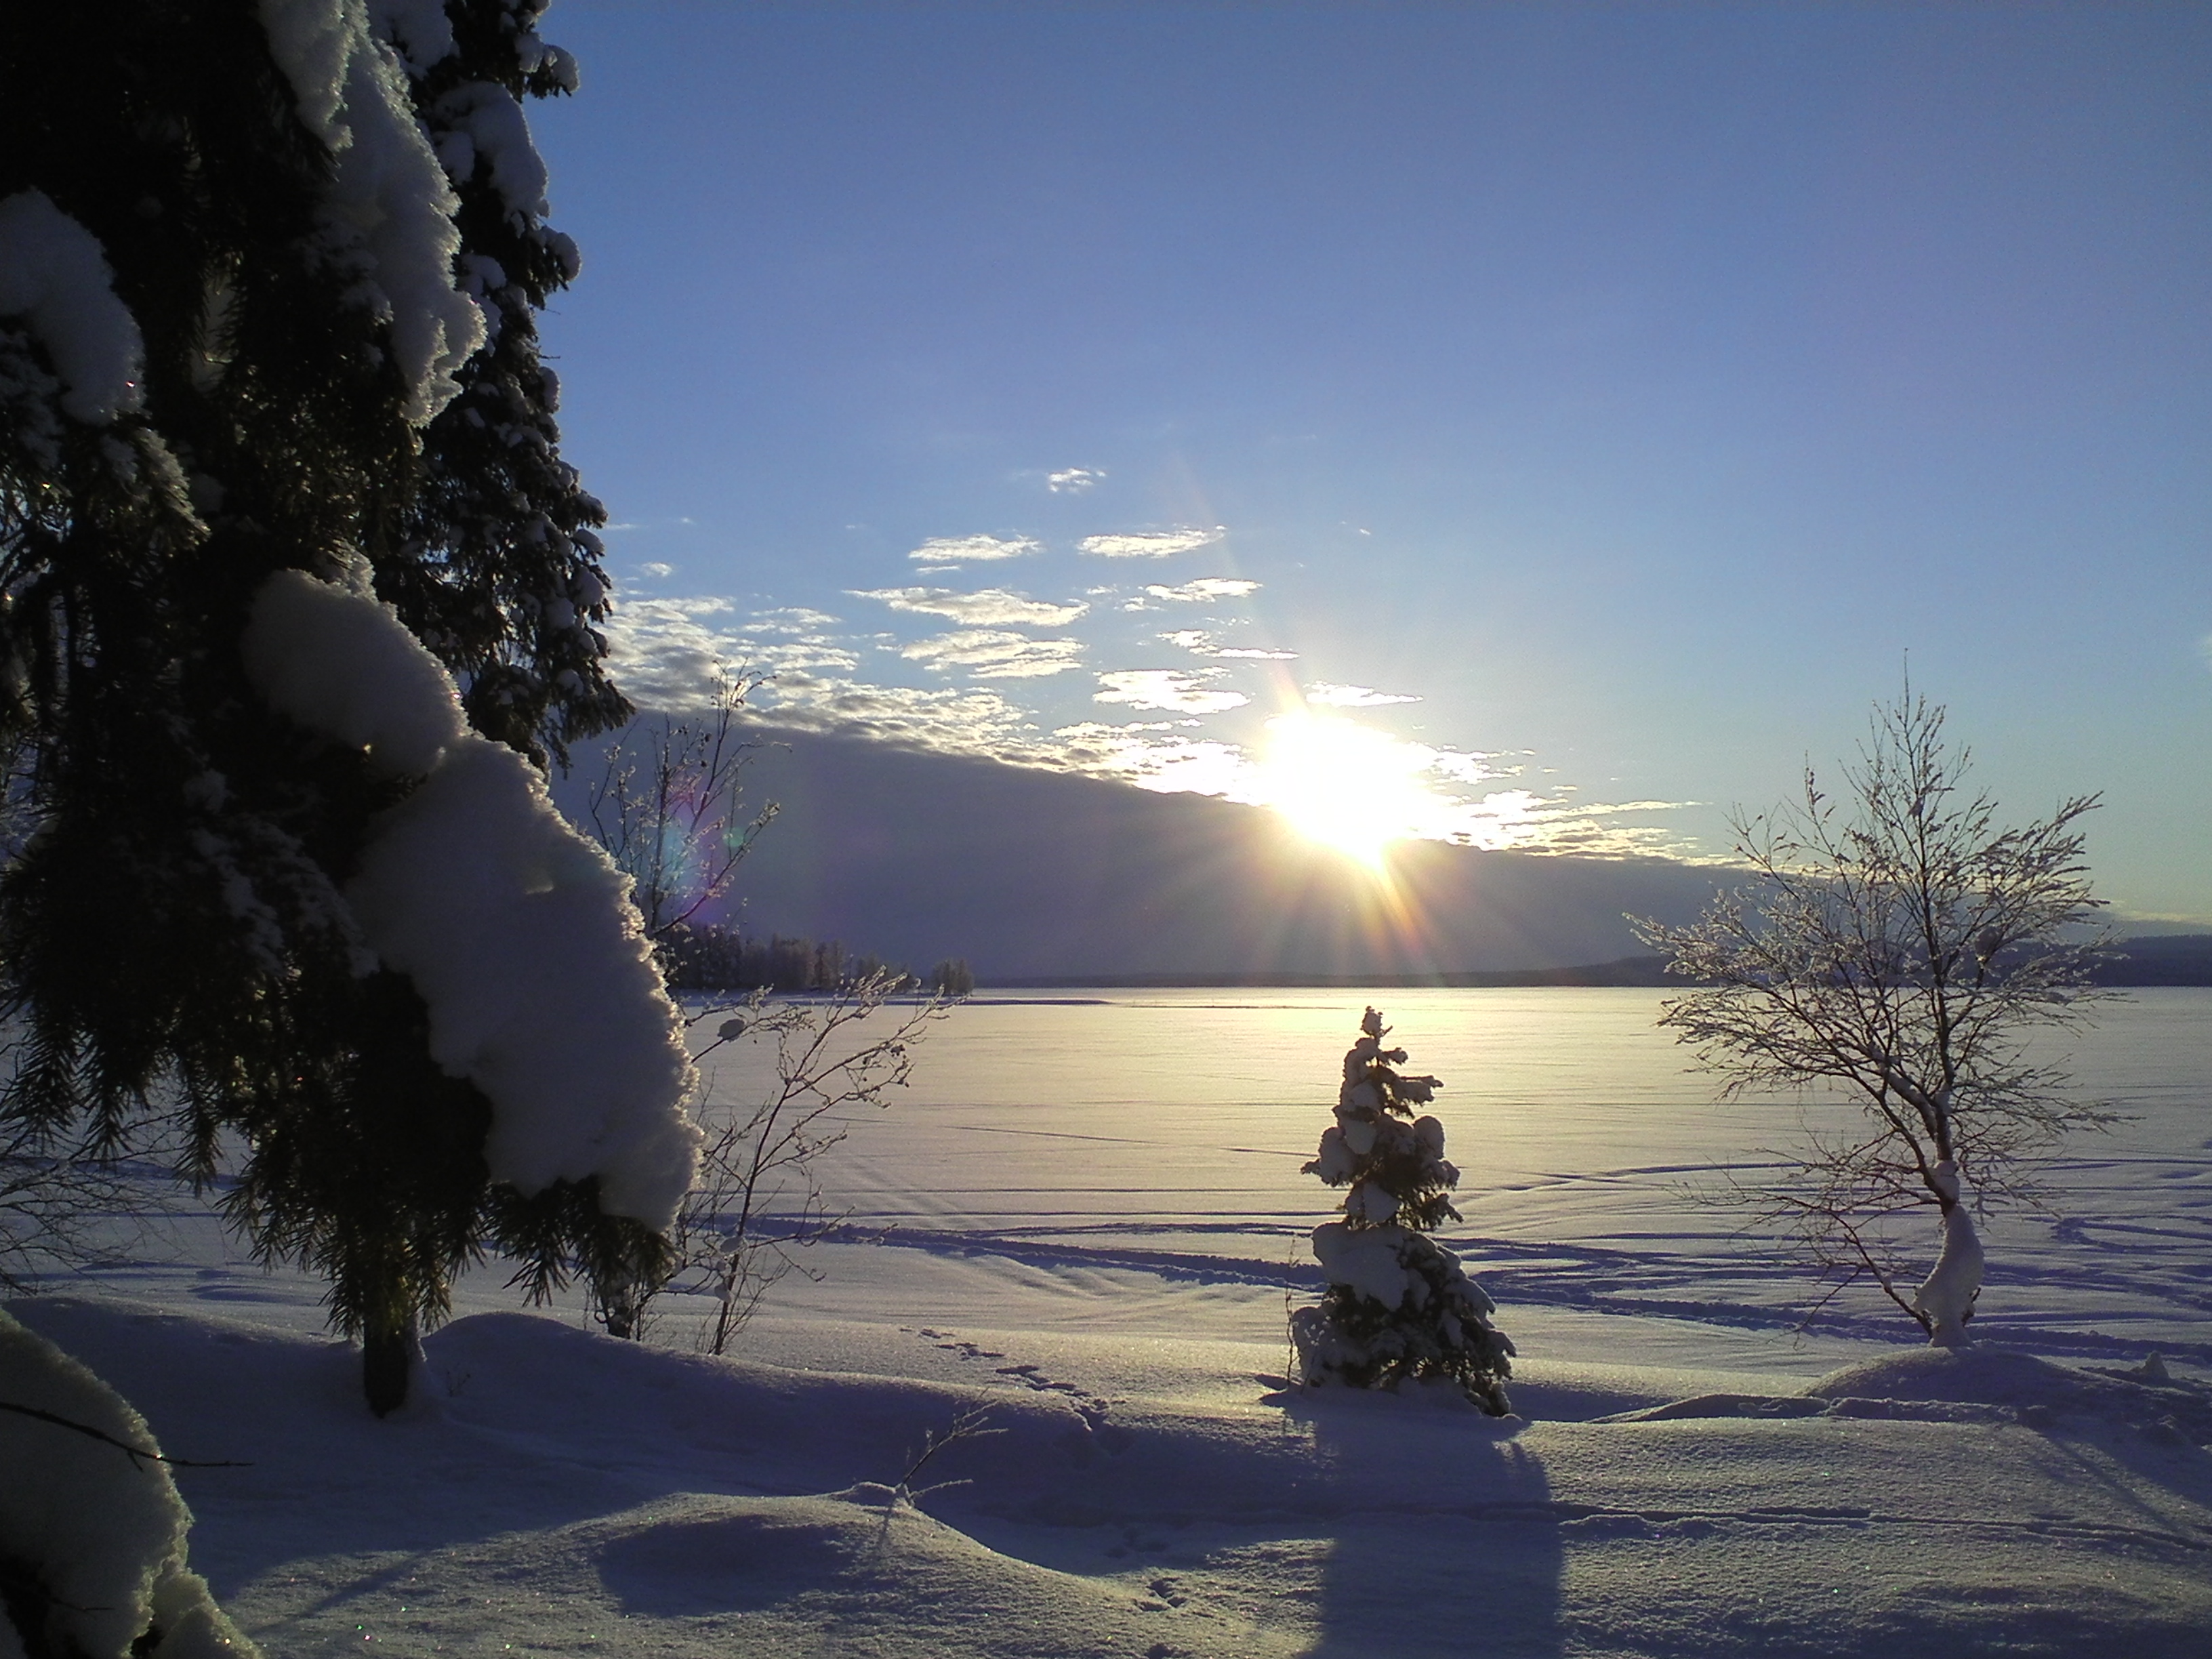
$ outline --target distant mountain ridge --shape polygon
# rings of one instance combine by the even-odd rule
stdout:
[[[2095,976],[2098,983],[2117,987],[2212,986],[2212,933],[2177,933],[2124,938],[2115,942],[2115,958],[2103,965]]]
[[[1115,982],[1115,988],[1224,985],[1395,988],[1399,986],[1481,988],[1573,987],[1681,988],[1688,982],[1666,971],[1664,957],[1648,955],[1571,967],[1475,972],[1443,972],[1429,975],[1284,975],[1238,981],[1196,977],[1153,977]],[[2116,941],[2114,956],[2093,975],[2096,984],[2115,988],[2212,987],[2212,934],[2130,937]],[[1054,978],[1002,981],[1004,988],[1071,988],[1099,981]]]
[[[1192,794],[1164,794],[1100,779],[844,738],[762,731],[746,789],[751,805],[775,799],[782,809],[742,864],[730,901],[712,918],[744,929],[829,940],[913,966],[963,957],[983,987],[1349,984],[1673,985],[1628,927],[1624,913],[1684,924],[1741,872],[1658,859],[1604,860],[1405,842],[1392,851],[1388,885],[1341,854],[1303,840],[1271,811]],[[2212,933],[2129,939],[2107,983],[2212,984]],[[582,753],[561,793],[578,799],[594,762]]]
[[[840,738],[764,732],[748,787],[751,801],[778,800],[781,811],[746,859],[722,919],[751,931],[839,939],[896,962],[965,958],[981,983],[1267,982],[1270,980],[1516,973],[1618,961],[1638,951],[1624,912],[1687,921],[1729,873],[1656,859],[1609,860],[1407,842],[1393,850],[1388,885],[1344,854],[1304,840],[1272,811],[1198,795],[1159,793],[1109,781]]]

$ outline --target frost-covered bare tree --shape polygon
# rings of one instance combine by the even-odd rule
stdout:
[[[724,1353],[774,1285],[803,1264],[799,1253],[829,1235],[845,1218],[827,1207],[816,1161],[844,1139],[858,1110],[883,1109],[908,1078],[914,1045],[951,1004],[943,987],[918,1001],[902,999],[912,982],[904,973],[877,967],[843,976],[832,962],[819,995],[784,1001],[761,989],[742,1000],[686,1000],[689,1029],[713,1032],[696,1060],[743,1042],[772,1049],[774,1076],[758,1103],[725,1115],[706,1085],[696,1091],[691,1109],[704,1137],[699,1177],[676,1219],[673,1257],[653,1274],[596,1283],[596,1314],[612,1335],[641,1337],[653,1300],[671,1286],[707,1295],[715,1305],[701,1341],[710,1352]],[[756,745],[739,718],[753,680],[729,673],[704,709],[641,716],[610,746],[602,773],[586,791],[586,828],[632,882],[631,896],[666,975],[677,978],[695,918],[725,896],[751,842],[777,815],[773,801],[755,811],[744,802],[744,772]]]
[[[1945,710],[1906,690],[1896,703],[1879,706],[1841,800],[1825,793],[1808,767],[1802,800],[1734,822],[1737,853],[1757,880],[1719,898],[1690,927],[1637,921],[1641,938],[1670,955],[1669,970],[1705,983],[1666,1003],[1661,1023],[1725,1079],[1729,1096],[1776,1088],[1838,1088],[1858,1113],[1826,1123],[1808,1113],[1805,1143],[1781,1153],[1782,1175],[1732,1194],[1791,1231],[1813,1262],[1843,1282],[1869,1277],[1941,1346],[1961,1344],[1982,1284],[1984,1257],[1972,1214],[2038,1198],[2032,1162],[2069,1131],[2110,1123],[2112,1114],[2071,1097],[2068,1075],[2031,1054],[2027,1040],[2040,1029],[2075,1025],[2102,994],[2088,981],[2101,952],[2080,824],[2097,798],[2069,798],[2047,817],[2017,829],[1999,824],[1996,803],[1966,786],[1971,757],[1944,741]],[[1903,1261],[1912,1218],[1934,1212],[1942,1231],[1936,1266],[1915,1289]]]
[[[771,801],[755,812],[745,805],[744,785],[749,758],[757,746],[738,723],[746,696],[757,683],[738,674],[724,676],[705,708],[689,713],[646,714],[632,723],[608,748],[601,775],[588,787],[586,802],[590,831],[634,884],[634,896],[648,936],[659,947],[726,894],[753,838],[774,819],[779,808]]]
[[[32,1289],[41,1274],[57,1269],[82,1269],[129,1258],[154,1220],[156,1200],[118,1162],[61,1144],[40,1129],[0,1120],[0,1291],[18,1292]]]
[[[909,1079],[915,1048],[928,1025],[948,1013],[953,1000],[939,993],[909,1000],[906,975],[880,969],[844,984],[825,995],[790,1001],[758,990],[740,1003],[691,1004],[688,1024],[714,1033],[695,1058],[703,1068],[716,1053],[744,1043],[766,1046],[775,1075],[757,1103],[726,1113],[714,1097],[711,1078],[695,1092],[691,1111],[703,1139],[697,1179],[670,1231],[674,1248],[667,1264],[649,1276],[595,1282],[595,1315],[613,1336],[642,1339],[653,1300],[670,1289],[711,1298],[714,1310],[701,1333],[700,1346],[720,1355],[750,1320],[770,1290],[795,1269],[814,1278],[799,1254],[832,1234],[847,1218],[827,1204],[817,1160],[845,1140],[858,1113],[884,1109]]]
[[[825,1201],[818,1160],[847,1138],[854,1115],[889,1106],[890,1091],[907,1085],[914,1061],[913,1049],[930,1025],[952,1006],[942,994],[902,1001],[905,976],[881,969],[849,983],[828,998],[807,1002],[774,1001],[757,992],[740,1012],[721,1012],[714,1041],[697,1056],[702,1062],[724,1045],[749,1041],[774,1046],[775,1081],[759,1103],[715,1121],[702,1106],[698,1115],[705,1139],[700,1179],[679,1216],[674,1234],[679,1261],[715,1306],[700,1340],[707,1352],[721,1354],[754,1315],[769,1291],[794,1269],[814,1276],[796,1254],[831,1234],[846,1218]]]

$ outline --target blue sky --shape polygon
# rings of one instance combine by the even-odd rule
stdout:
[[[585,276],[548,319],[569,453],[610,507],[633,685],[672,697],[717,653],[779,674],[759,702],[787,721],[1238,792],[1383,800],[1414,827],[1491,842],[1721,850],[1725,807],[1784,795],[1804,763],[1846,754],[1905,664],[1977,751],[1979,778],[2020,817],[2101,789],[2092,846],[2102,891],[2133,914],[2212,919],[2212,10],[2193,6],[621,5],[562,0],[545,31],[583,60],[582,94],[535,112],[558,223],[583,246]]]

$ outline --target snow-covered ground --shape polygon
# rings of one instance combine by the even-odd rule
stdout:
[[[1418,1068],[1438,1073],[1468,1220],[1454,1236],[1519,1346],[1513,1419],[1488,1420],[1452,1401],[1285,1391],[1284,1307],[1310,1280],[1295,1242],[1332,1196],[1296,1170],[1322,1129],[1358,1000],[1336,993],[1196,994],[963,1008],[929,1037],[911,1099],[855,1126],[830,1173],[856,1231],[813,1254],[822,1280],[789,1279],[728,1359],[690,1352],[690,1311],[671,1303],[648,1346],[611,1342],[570,1308],[523,1314],[491,1271],[464,1284],[459,1319],[430,1338],[424,1397],[382,1424],[361,1406],[355,1358],[320,1334],[313,1284],[248,1267],[207,1216],[185,1214],[133,1260],[12,1308],[121,1389],[175,1455],[251,1463],[177,1474],[196,1515],[191,1563],[270,1655],[312,1655],[373,1644],[401,1651],[988,1655],[2177,1654],[2212,1652],[2212,1334],[2203,1277],[2212,1261],[2212,993],[2148,992],[2112,1011],[2077,1060],[2084,1085],[2139,1115],[2112,1137],[2069,1149],[2060,1220],[1996,1227],[1979,1346],[1936,1355],[1865,1300],[1802,1335],[1784,1311],[1803,1285],[1680,1190],[1681,1178],[1782,1138],[1771,1104],[1718,1109],[1650,1030],[1647,993],[1396,994],[1388,1009]],[[984,1432],[951,1440],[895,1493],[925,1442],[980,1413]],[[714,1083],[734,1103],[758,1083],[740,1056]]]

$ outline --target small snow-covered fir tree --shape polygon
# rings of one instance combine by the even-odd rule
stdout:
[[[1303,1168],[1333,1187],[1348,1187],[1340,1219],[1316,1228],[1312,1243],[1329,1285],[1322,1300],[1292,1315],[1291,1334],[1305,1383],[1393,1388],[1404,1380],[1453,1379],[1484,1412],[1502,1416],[1510,1409],[1505,1389],[1514,1346],[1490,1322],[1496,1305],[1452,1253],[1428,1235],[1444,1220],[1461,1218],[1449,1199],[1460,1173],[1444,1157],[1444,1131],[1438,1119],[1413,1110],[1432,1099],[1439,1079],[1401,1073],[1407,1051],[1382,1047],[1387,1030],[1380,1011],[1370,1006],[1362,1019],[1361,1036],[1346,1054],[1334,1125],[1323,1133],[1316,1158]]]

